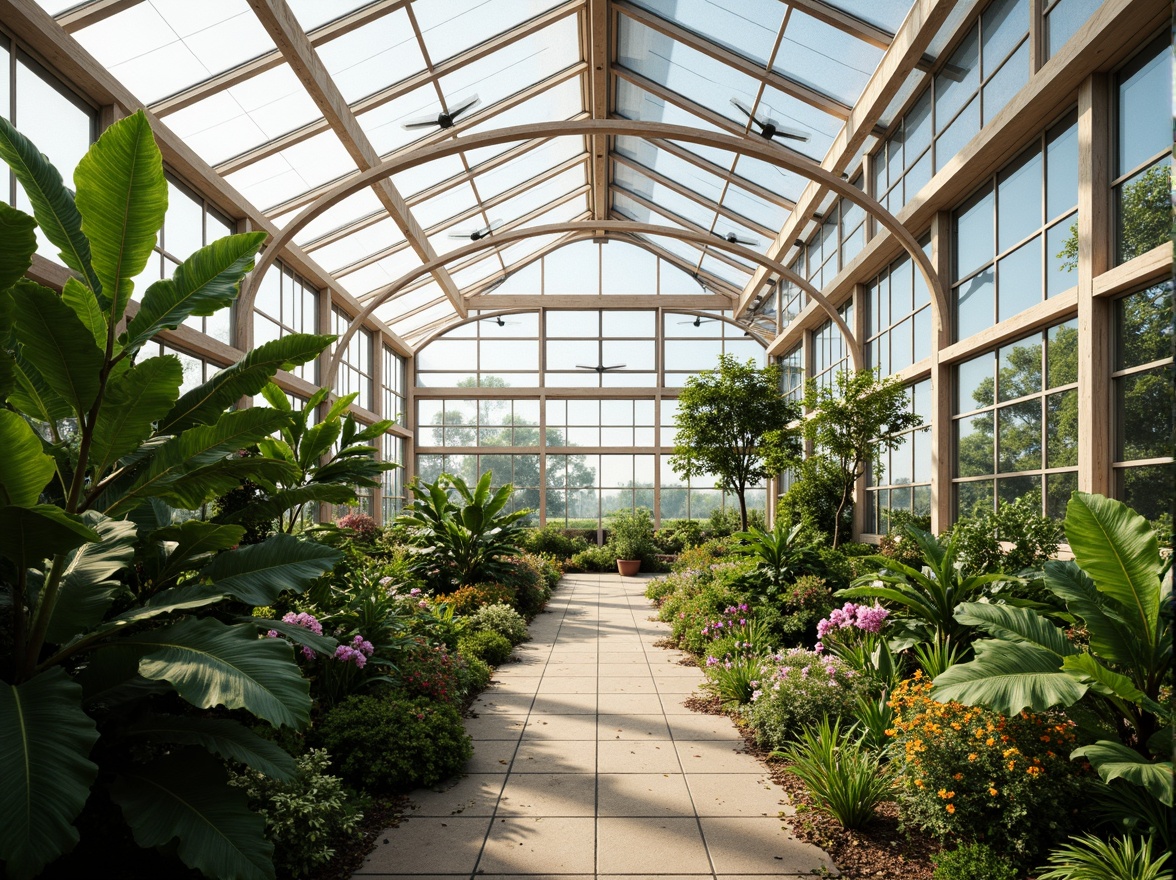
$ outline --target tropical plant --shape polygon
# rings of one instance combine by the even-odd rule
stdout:
[[[882,456],[885,451],[898,448],[907,438],[902,432],[921,423],[922,417],[912,412],[904,384],[894,376],[879,381],[873,370],[839,371],[832,385],[820,385],[814,380],[808,380],[804,405],[811,415],[805,423],[805,435],[817,446],[819,454],[835,462],[841,475],[839,503],[834,521],[833,546],[838,546],[842,540],[841,515],[852,503],[856,483],[870,469],[876,477],[881,476]]]
[[[911,650],[914,657],[926,677],[934,679],[960,661],[966,648],[958,643],[933,641],[914,645]]]
[[[683,478],[714,478],[717,487],[737,496],[740,507],[740,529],[748,528],[746,492],[749,487],[778,474],[798,457],[800,450],[797,431],[789,426],[801,416],[797,403],[782,397],[779,392],[779,367],[772,365],[758,369],[751,360],[743,365],[732,355],[720,355],[717,367],[689,377],[679,395],[674,451],[669,461],[676,474]]]
[[[32,204],[33,217],[0,202],[0,556],[0,598],[6,616],[0,668],[0,757],[7,779],[0,791],[0,854],[10,878],[30,878],[80,840],[75,822],[96,782],[108,790],[141,847],[175,845],[179,859],[211,876],[273,877],[272,852],[261,817],[249,810],[242,794],[228,787],[222,760],[229,757],[277,779],[291,779],[296,767],[288,754],[232,717],[202,715],[201,708],[240,709],[275,727],[304,725],[312,703],[288,641],[257,637],[270,628],[321,652],[334,650],[335,642],[294,625],[239,614],[247,606],[270,605],[283,591],[304,589],[339,560],[335,550],[282,535],[229,552],[245,534],[241,526],[177,519],[174,510],[193,510],[248,479],[265,486],[291,476],[290,463],[235,454],[288,424],[287,413],[263,407],[226,412],[240,397],[256,394],[277,372],[314,359],[332,337],[294,334],[264,345],[183,395],[181,365],[175,356],[135,357],[161,331],[231,304],[265,234],[230,235],[202,248],[130,303],[165,216],[168,189],[160,154],[142,111],[110,126],[80,161],[71,192],[37,147],[0,118],[0,151]],[[36,225],[73,273],[60,294],[22,277],[37,250]]]
[[[789,762],[788,770],[803,780],[809,792],[823,810],[833,816],[843,827],[851,829],[861,828],[873,817],[878,804],[889,799],[894,783],[876,751],[867,747],[849,730],[842,732],[840,718],[832,721],[826,716],[813,728],[802,728],[798,741],[772,754]]]
[[[859,737],[864,746],[886,757],[891,743],[888,734],[893,728],[894,712],[889,703],[889,692],[884,692],[878,699],[864,695],[858,698],[854,712],[854,725],[852,729]]]
[[[1090,833],[1071,838],[1073,842],[1059,847],[1050,854],[1048,866],[1037,875],[1038,880],[1171,880],[1173,872],[1165,866],[1172,853],[1166,851],[1153,853],[1153,845],[1150,839],[1138,840],[1126,835],[1105,842]]]
[[[1077,719],[1098,728],[1078,702],[1088,695],[1112,722],[1115,739],[1103,727],[1096,742],[1074,750],[1072,757],[1086,757],[1106,782],[1120,778],[1146,789],[1167,806],[1172,806],[1172,762],[1158,759],[1170,753],[1172,711],[1160,701],[1162,688],[1171,687],[1172,638],[1167,610],[1171,592],[1171,567],[1161,559],[1157,539],[1145,519],[1117,500],[1079,492],[1069,499],[1064,527],[1075,560],[1046,563],[1045,586],[1066,603],[1067,611],[1083,623],[1089,635],[1089,648],[1077,648],[1058,627],[1033,609],[971,602],[956,610],[959,621],[986,630],[994,638],[975,643],[976,659],[950,668],[935,680],[937,699],[987,706],[1010,716],[1027,707],[1037,711],[1066,706]]]
[[[750,702],[759,688],[763,674],[763,662],[754,652],[743,650],[732,654],[727,654],[721,659],[713,655],[706,658],[706,671],[711,687],[722,702],[725,708],[734,709]]]
[[[610,532],[609,542],[618,559],[629,560],[640,560],[651,555],[654,551],[654,536],[653,521],[649,510],[645,508],[637,508],[632,511],[624,510],[614,513],[610,518],[609,528]]]
[[[1017,579],[1012,575],[975,573],[958,563],[958,544],[951,538],[944,542],[910,525],[907,532],[923,551],[923,565],[920,570],[883,555],[870,556],[864,561],[877,567],[877,571],[857,578],[851,588],[839,591],[836,595],[854,599],[867,598],[881,599],[900,611],[907,633],[907,637],[892,636],[892,645],[897,651],[919,642],[935,641],[942,644],[968,643],[971,627],[954,616],[959,604],[981,597],[991,584]]]
[[[773,596],[801,576],[812,573],[818,562],[814,543],[804,535],[805,529],[801,523],[789,528],[784,521],[778,519],[771,531],[755,528],[733,535],[742,542],[734,548],[737,554],[756,560],[758,581],[766,595]]]
[[[412,567],[446,592],[461,586],[490,581],[500,581],[510,568],[502,558],[519,552],[523,528],[518,522],[529,514],[530,510],[504,511],[511,498],[512,486],[508,484],[491,493],[492,472],[486,471],[472,491],[462,477],[444,473],[433,483],[415,480],[408,487],[413,499],[397,519],[397,525],[403,527],[417,550]]]

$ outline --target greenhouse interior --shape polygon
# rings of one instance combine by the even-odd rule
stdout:
[[[9,878],[665,877],[838,876],[954,880],[1172,880],[1171,548],[1176,497],[1173,265],[1173,11],[1154,0],[0,0],[0,152],[9,176],[0,208],[0,722],[0,859]]]

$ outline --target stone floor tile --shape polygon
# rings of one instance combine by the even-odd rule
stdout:
[[[536,773],[512,773],[508,779],[498,804],[497,816],[590,817],[596,814],[596,788],[597,776],[592,773],[581,774],[563,773],[546,774]]]
[[[476,741],[481,740],[517,740],[521,735],[525,725],[525,718],[518,715],[494,714],[488,714],[473,718],[464,718],[463,722],[467,733]]]
[[[597,696],[594,692],[586,694],[541,694],[536,696],[531,710],[533,714],[542,715],[571,714],[595,714],[597,710]]]
[[[683,694],[687,695],[697,692],[701,692],[701,687],[705,679],[701,672],[694,676],[672,675],[668,676],[655,673],[652,678],[659,693],[666,694]]]
[[[711,715],[694,713],[689,715],[677,715],[667,716],[671,733],[675,740],[730,740],[739,736],[739,732],[731,719],[724,715]]]
[[[681,773],[679,762],[672,742],[668,741],[600,741],[598,751],[599,773]]]
[[[697,820],[692,818],[600,818],[597,824],[597,868],[600,873],[621,873],[653,875],[668,872],[691,872],[708,866],[706,849],[699,831]]]
[[[688,787],[683,775],[671,773],[600,773],[597,777],[598,815],[602,817],[691,817],[695,815]]]
[[[649,671],[650,667],[642,657],[629,662],[601,662],[597,667],[597,674],[603,678],[621,678],[650,675]]]
[[[547,676],[539,685],[537,692],[541,695],[564,694],[597,694],[597,683],[598,679],[594,676],[589,677],[571,676]]]
[[[504,774],[508,772],[518,744],[517,740],[481,740],[474,742],[473,756],[464,769],[467,774],[486,773]]]
[[[668,740],[670,736],[665,717],[660,714],[598,714],[597,735],[598,740]]]
[[[668,716],[675,715],[691,715],[696,713],[685,705],[685,700],[691,696],[688,694],[676,694],[664,693],[660,695],[660,702],[663,713]]]
[[[596,771],[597,759],[597,745],[595,741],[574,741],[524,740],[519,746],[512,768],[512,773],[592,773]]]
[[[547,875],[571,873],[592,873],[594,869],[595,820],[591,818],[555,818],[525,817],[525,818],[495,818],[478,866],[479,872],[508,874],[521,873]]]
[[[725,774],[691,773],[686,778],[697,815],[707,817],[738,817],[743,816],[776,818],[781,812],[794,813],[787,801],[787,793],[772,782],[762,770],[760,774]]]
[[[400,874],[473,873],[491,822],[491,818],[455,817],[435,818],[415,817],[395,828],[385,830],[377,839],[389,841],[378,845],[357,872],[357,876],[388,874]]]
[[[653,695],[655,691],[655,686],[652,677],[633,676],[625,678],[598,678],[598,694],[621,693],[643,693]]]
[[[740,740],[710,740],[676,741],[676,746],[683,770],[688,776],[696,773],[715,774],[757,774],[762,773],[762,768],[757,759],[744,751],[746,743]]]
[[[530,694],[520,694],[502,693],[494,691],[485,691],[470,704],[470,713],[476,715],[526,715],[531,711],[535,697]]]
[[[656,695],[648,692],[640,693],[603,693],[598,696],[598,703],[599,711],[603,714],[655,714],[661,711],[659,701]]]
[[[535,739],[548,740],[583,740],[596,739],[597,719],[595,715],[571,714],[562,714],[544,715],[533,712],[528,718],[523,741],[528,742]]]
[[[410,796],[411,805],[407,816],[443,817],[459,815],[469,817],[492,816],[504,785],[505,774],[469,774],[426,789],[417,789]]]
[[[797,841],[784,827],[781,819],[765,818],[701,818],[701,823],[706,844],[717,873],[724,874],[758,874],[809,875],[819,872],[822,867],[830,871],[834,866],[828,856],[815,846]]]

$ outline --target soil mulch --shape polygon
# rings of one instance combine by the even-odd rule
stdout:
[[[337,846],[335,856],[329,864],[307,880],[348,880],[361,867],[366,856],[374,850],[385,830],[398,827],[409,804],[409,798],[403,794],[395,796],[372,798],[364,809],[360,836]]]
[[[845,880],[930,880],[934,869],[930,858],[942,848],[935,840],[917,833],[909,834],[899,827],[897,803],[887,802],[879,805],[874,818],[861,830],[844,829],[834,818],[819,810],[802,781],[787,770],[783,763],[769,757],[770,750],[758,746],[751,728],[734,719],[746,743],[746,750],[764,763],[772,779],[785,790],[797,813],[787,821],[797,839],[818,846],[829,854]],[[716,695],[702,695],[689,697],[684,704],[695,712],[714,715],[727,715]]]

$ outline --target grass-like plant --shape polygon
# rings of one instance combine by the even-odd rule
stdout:
[[[832,721],[826,716],[816,727],[802,729],[799,740],[772,756],[784,758],[790,765],[789,770],[802,779],[818,804],[846,828],[853,829],[862,827],[873,817],[877,806],[889,798],[893,782],[879,756],[849,731],[842,732],[840,719]]]
[[[1048,868],[1038,875],[1038,880],[1171,880],[1173,872],[1165,867],[1171,852],[1153,853],[1151,839],[1138,840],[1128,835],[1104,841],[1090,834],[1070,838],[1073,842],[1059,847],[1050,854]]]
[[[707,658],[707,673],[712,687],[727,708],[733,708],[749,703],[759,686],[764,673],[762,661],[759,657],[750,653],[742,652],[719,659],[713,655]]]

